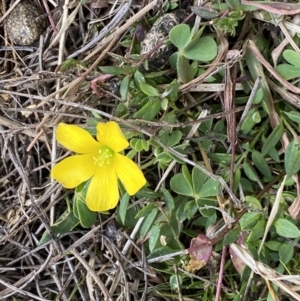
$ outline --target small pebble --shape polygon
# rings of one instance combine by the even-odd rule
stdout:
[[[157,44],[167,38],[171,29],[182,22],[187,15],[184,10],[180,9],[172,13],[168,13],[157,19],[153,26],[150,30],[146,35],[144,39],[141,43],[141,50],[140,54],[144,55],[151,51]],[[156,71],[163,70],[166,65],[168,65],[169,57],[176,51],[176,47],[172,44],[168,45],[163,44],[159,49],[148,58],[148,71]],[[143,71],[143,68],[140,69]]]
[[[9,39],[16,45],[30,45],[34,43],[39,37],[45,28],[45,19],[41,16],[43,13],[42,9],[33,4],[26,1],[23,1],[18,4],[9,15],[7,19],[6,27]]]

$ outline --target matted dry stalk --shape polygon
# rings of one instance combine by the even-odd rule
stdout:
[[[42,39],[33,46],[13,46],[5,39],[4,54],[0,66],[1,72],[0,93],[0,149],[1,153],[0,182],[1,209],[0,222],[0,255],[1,259],[0,272],[0,300],[9,300],[15,296],[20,300],[50,300],[52,294],[58,294],[58,300],[69,300],[74,293],[72,300],[93,300],[97,295],[99,299],[115,300],[116,295],[125,294],[127,300],[137,292],[141,279],[145,279],[144,273],[155,275],[132,264],[131,251],[126,256],[119,251],[127,239],[120,231],[120,241],[104,237],[108,221],[113,219],[114,215],[90,231],[84,230],[73,232],[40,246],[39,241],[43,232],[51,226],[50,217],[51,210],[55,219],[66,209],[64,200],[66,195],[60,186],[50,181],[49,175],[51,166],[52,140],[53,128],[60,119],[67,122],[80,123],[90,116],[90,111],[82,112],[81,108],[70,107],[54,102],[60,99],[72,102],[77,101],[83,104],[92,101],[98,106],[97,98],[88,84],[97,74],[97,67],[102,59],[106,58],[107,52],[117,45],[121,36],[137,21],[157,5],[158,10],[163,3],[159,0],[151,1],[143,7],[131,1],[105,1],[99,6],[96,1],[91,1],[84,6],[78,1],[75,8],[72,1],[42,1],[50,9],[52,29],[49,26]],[[80,70],[72,69],[63,73],[59,71],[60,65],[69,56],[75,57],[79,60],[88,58],[88,68]],[[124,265],[125,270],[120,275],[119,282],[115,282],[113,291],[103,285],[114,271]],[[89,20],[97,20],[100,15],[106,16],[101,22],[103,29],[94,36],[88,25]],[[139,273],[134,284],[127,276]],[[2,23],[9,14],[10,9],[1,18]],[[122,18],[114,19],[119,10],[122,14]],[[57,151],[57,157],[61,157],[61,150]],[[108,106],[106,111],[111,112],[112,108]],[[80,83],[86,83],[85,87],[81,87]],[[143,254],[142,250],[138,248],[137,252]],[[105,103],[100,107],[106,110]],[[10,1],[15,5],[19,1]]]

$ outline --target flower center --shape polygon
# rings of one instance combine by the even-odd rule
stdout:
[[[100,148],[98,152],[94,157],[93,155],[94,163],[94,164],[100,167],[104,166],[102,165],[107,165],[111,163],[112,155],[113,157],[114,152],[113,150],[105,146],[104,146]]]

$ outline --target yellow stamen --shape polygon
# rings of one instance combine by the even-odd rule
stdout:
[[[100,167],[102,167],[104,164],[107,165],[111,163],[112,155],[113,157],[114,152],[113,150],[105,146],[104,146],[100,148],[97,155],[93,156],[94,162],[94,164]]]

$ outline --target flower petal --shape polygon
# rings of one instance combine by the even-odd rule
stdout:
[[[129,144],[122,132],[119,126],[116,122],[112,121],[105,123],[98,123],[97,126],[97,139],[99,143],[104,145],[110,148],[116,152],[119,152],[123,150],[128,147]]]
[[[119,154],[115,154],[115,156],[114,163],[117,174],[118,177],[124,186],[129,195],[133,195],[139,190],[146,184],[146,180],[143,174],[143,173],[137,165],[132,160],[125,156]]]
[[[67,158],[55,165],[51,172],[51,177],[58,181],[60,183],[66,188],[73,188],[86,181],[92,177],[95,173],[98,167],[94,163],[93,155],[90,154],[86,155],[75,155]]]
[[[72,151],[77,153],[82,154],[94,153],[98,151],[101,146],[87,131],[80,127],[75,125],[70,125],[63,123],[59,123],[56,132],[56,138],[58,142],[66,148]]]
[[[86,199],[86,203],[88,207],[91,211],[95,211],[99,212],[108,210],[116,207],[119,200],[119,193],[118,189],[117,176],[115,171],[111,165],[106,165],[98,169],[96,173],[92,179],[87,192]]]

